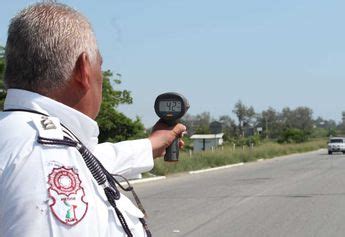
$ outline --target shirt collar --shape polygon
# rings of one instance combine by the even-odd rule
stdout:
[[[21,109],[34,110],[60,119],[61,123],[69,129],[80,139],[83,144],[89,148],[91,148],[97,144],[98,140],[99,130],[97,122],[93,120],[84,114],[72,108],[54,100],[36,93],[24,90],[18,89],[9,89],[5,100],[4,109]]]

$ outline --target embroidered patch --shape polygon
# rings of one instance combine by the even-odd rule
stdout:
[[[48,175],[48,185],[49,183],[48,193],[53,202],[50,207],[54,215],[58,220],[67,225],[74,225],[81,221],[87,213],[88,207],[88,203],[84,201],[85,194],[84,190],[81,186],[81,181],[78,174],[74,169],[70,168],[66,168],[64,166],[57,168],[53,168],[52,172]]]

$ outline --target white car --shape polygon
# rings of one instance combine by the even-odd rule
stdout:
[[[343,137],[333,137],[329,139],[328,146],[328,154],[330,155],[334,152],[343,152],[341,153],[345,154],[345,138]]]

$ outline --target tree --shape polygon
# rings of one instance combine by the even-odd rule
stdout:
[[[338,126],[338,128],[342,134],[345,134],[345,111],[342,111],[342,119]]]
[[[118,78],[113,80],[113,74],[110,70],[103,72],[103,99],[99,115],[96,119],[99,125],[100,129],[99,141],[103,142],[107,141],[114,142],[131,139],[141,138],[145,136],[145,130],[143,125],[138,117],[133,121],[115,109],[121,104],[132,104],[133,100],[129,91],[125,90],[121,91],[113,89],[112,82],[113,82],[117,85],[121,84],[121,80]]]
[[[247,128],[250,127],[253,121],[255,114],[254,108],[252,106],[248,107],[247,106],[243,104],[241,100],[239,100],[235,105],[233,110],[231,111],[237,116],[238,120],[238,125],[239,131],[241,136],[244,136],[244,128],[247,127]]]
[[[236,137],[237,133],[237,127],[235,122],[231,117],[227,115],[224,115],[219,117],[219,121],[221,122],[223,126],[224,136],[224,140],[228,141],[232,139],[230,138]]]
[[[285,129],[282,133],[281,136],[278,140],[279,143],[282,143],[287,142],[285,143],[290,143],[294,142],[295,143],[299,143],[303,142],[307,140],[307,136],[306,135],[301,129],[293,128],[287,128],[289,129]]]
[[[313,130],[314,122],[312,118],[312,114],[313,112],[310,108],[306,107],[298,107],[292,111],[290,108],[284,108],[282,111],[282,119],[284,123],[284,128],[282,133],[281,133],[279,141],[282,142],[303,142],[307,140],[311,135]]]
[[[211,117],[209,112],[203,112],[203,113],[196,115],[196,120],[195,125],[197,125],[195,132],[199,134],[210,134],[209,125],[211,121]]]
[[[270,138],[274,139],[278,138],[281,133],[283,129],[283,122],[281,118],[281,114],[274,109],[270,107],[266,110],[262,111],[258,119],[258,125],[262,127],[264,132],[264,134],[263,134],[266,138]]]
[[[3,108],[3,105],[5,97],[6,97],[6,93],[4,83],[4,78],[3,76],[5,68],[5,57],[4,59],[5,50],[3,46],[0,46],[0,110],[4,109]]]
[[[319,116],[315,121],[314,119],[314,124],[315,128],[314,128],[312,133],[312,137],[324,137],[335,136],[337,132],[337,125],[335,121],[333,120],[326,120]]]
[[[297,107],[296,109],[292,110],[288,108],[284,108],[282,112],[283,118],[285,122],[285,126],[288,128],[296,128],[301,130],[308,135],[311,131],[314,125],[312,117],[313,112],[311,108],[305,107]]]
[[[191,115],[187,114],[182,118],[181,122],[187,126],[188,130],[188,134],[191,135],[195,133],[202,134],[210,134],[209,125],[211,121],[211,117],[209,112],[203,112],[203,113],[195,115]]]

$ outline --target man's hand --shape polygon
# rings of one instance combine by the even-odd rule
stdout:
[[[158,121],[154,126],[151,135],[149,136],[149,140],[151,141],[153,153],[153,157],[156,158],[164,155],[165,153],[166,148],[173,142],[175,138],[182,137],[182,133],[186,132],[186,127],[182,124],[180,124],[180,123],[170,127],[166,124],[162,122]],[[183,147],[184,143],[181,139],[178,146]]]

